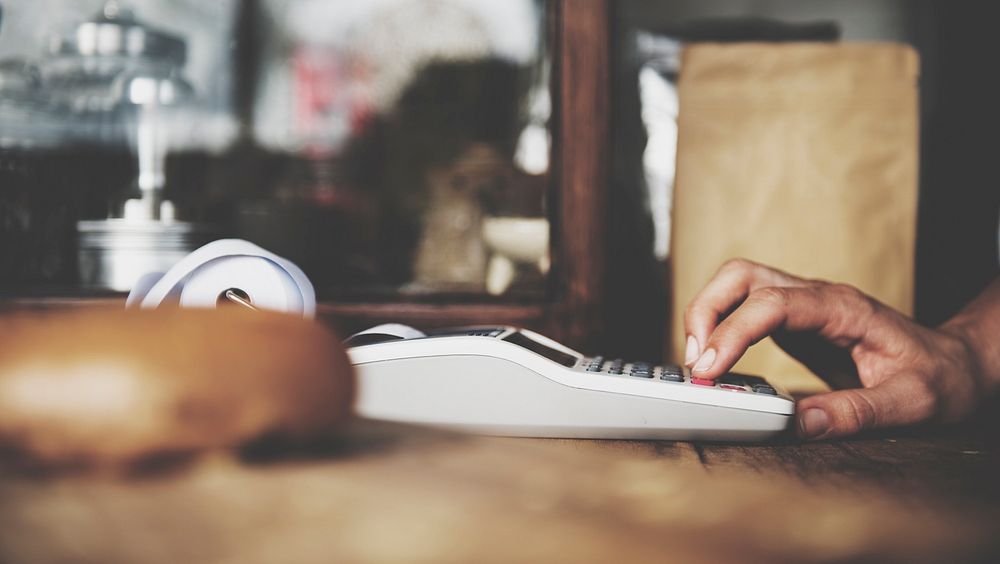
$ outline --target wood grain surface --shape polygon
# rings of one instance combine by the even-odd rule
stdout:
[[[650,442],[510,439],[466,436],[413,427],[356,421],[348,429],[312,445],[260,445],[238,454],[219,453],[156,472],[127,475],[24,475],[5,469],[0,480],[0,562],[610,562],[826,562],[833,561],[916,562],[995,561],[1000,552],[1000,496],[995,482],[1000,464],[993,442],[957,433],[882,436],[832,443],[756,446]]]

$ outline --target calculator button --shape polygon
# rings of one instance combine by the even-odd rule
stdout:
[[[728,390],[739,391],[746,391],[744,387],[740,386],[732,385],[731,384],[720,383],[719,388]]]
[[[744,375],[740,374],[742,375],[738,375],[743,381],[744,384],[752,387],[757,385],[761,385],[765,386],[770,387],[765,379],[757,376],[748,375]]]
[[[715,381],[710,379],[706,379],[693,377],[691,379],[691,383],[697,385],[702,386],[711,387],[715,386]]]
[[[777,395],[776,391],[772,386],[758,384],[751,387],[754,392],[769,395]]]
[[[734,386],[742,386],[746,384],[745,378],[741,375],[728,373],[719,377],[717,380],[720,384],[728,384]]]
[[[684,380],[683,374],[679,373],[665,371],[660,375],[660,379],[666,381],[679,382],[683,382]]]
[[[654,377],[652,373],[648,371],[637,371],[633,370],[630,374],[634,377],[650,378]]]

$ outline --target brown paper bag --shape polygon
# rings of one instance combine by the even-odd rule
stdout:
[[[672,234],[672,310],[671,353],[675,361],[682,359],[685,340],[682,317],[684,308],[727,258],[744,257],[808,277],[846,282],[907,313],[912,310],[917,193],[918,118],[917,95],[918,58],[911,48],[887,44],[812,44],[698,44],[685,51],[679,85],[680,106],[678,150]],[[764,375],[798,392],[823,389],[822,383],[768,340],[754,346],[736,367],[740,371]]]

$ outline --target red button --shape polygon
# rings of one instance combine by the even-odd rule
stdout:
[[[711,387],[715,385],[715,381],[710,379],[706,379],[693,377],[691,379],[691,383],[697,385],[703,386],[707,386]]]

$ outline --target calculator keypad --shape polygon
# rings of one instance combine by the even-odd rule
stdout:
[[[714,380],[686,376],[683,368],[676,365],[665,365],[661,366],[646,362],[635,362],[629,363],[621,359],[606,360],[601,356],[584,359],[577,367],[586,372],[675,383],[688,383],[694,385],[714,388],[727,391],[777,396],[777,390],[761,377],[729,373]]]

